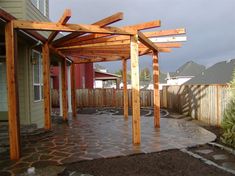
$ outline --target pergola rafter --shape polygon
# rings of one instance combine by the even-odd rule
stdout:
[[[59,47],[74,46],[78,45],[87,44],[101,43],[108,42],[112,42],[128,40],[129,42],[129,36],[103,36],[105,37],[95,38],[90,40],[80,41],[80,38],[75,39],[66,44],[65,42],[63,45],[56,46]],[[185,29],[181,28],[180,29],[170,30],[157,31],[151,32],[143,32],[145,36],[149,38],[156,37],[160,37],[174,35],[180,35],[185,34]]]
[[[50,52],[54,53],[61,58],[62,81],[63,109],[63,114],[64,120],[67,120],[66,75],[65,71],[66,67],[66,59],[72,60],[71,78],[72,92],[71,90],[73,115],[76,116],[76,110],[75,79],[74,75],[75,71],[74,64],[114,61],[122,60],[123,64],[124,98],[124,117],[128,118],[128,103],[126,75],[127,71],[126,65],[127,59],[131,59],[132,94],[132,105],[133,113],[132,118],[133,126],[132,124],[133,143],[138,145],[141,141],[140,128],[140,115],[139,70],[139,56],[153,54],[154,111],[154,127],[160,127],[159,118],[160,120],[159,89],[158,82],[159,76],[158,54],[161,52],[171,52],[171,48],[177,48],[181,47],[181,43],[177,43],[175,38],[169,38],[164,41],[154,37],[168,36],[185,34],[185,28],[167,30],[163,30],[148,32],[142,32],[141,30],[151,29],[161,26],[160,20],[156,20],[144,23],[129,26],[119,27],[110,27],[108,25],[123,19],[123,13],[117,13],[104,19],[92,24],[71,24],[67,23],[71,15],[71,11],[67,9],[57,23],[49,22],[24,21],[13,18],[7,21],[6,30],[6,56],[8,70],[7,74],[8,91],[8,95],[17,95],[17,83],[13,79],[16,75],[16,71],[15,55],[17,48],[15,47],[14,30],[22,30],[37,39],[43,42],[43,72],[44,84],[43,88],[44,96],[44,107],[45,129],[51,129],[50,114],[50,86],[49,82],[50,72]],[[17,112],[19,107],[17,97],[11,100],[8,108],[11,113],[10,119],[13,123],[9,126],[9,130],[14,132],[10,136],[11,159],[19,159],[20,155],[19,128],[17,127],[19,118]],[[35,31],[51,31],[51,34],[46,39]],[[54,40],[59,32],[72,32],[60,39]]]
[[[159,21],[161,20],[155,20],[153,21],[147,22],[139,24],[132,25],[128,26],[121,27],[122,30],[129,30],[134,31],[150,29],[158,27],[160,27],[161,22]],[[75,38],[66,42],[62,43],[63,45],[77,42],[88,41],[96,39],[104,38],[112,36],[113,35],[107,34],[89,34],[87,35]],[[128,35],[126,39],[130,40]],[[59,46],[58,44],[55,46]],[[119,37],[121,37],[120,35]]]

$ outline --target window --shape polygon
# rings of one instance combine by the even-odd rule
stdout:
[[[34,101],[41,101],[43,98],[43,75],[42,58],[41,53],[38,52],[34,50],[32,52],[33,69],[33,80],[34,96]]]
[[[45,16],[47,16],[46,9],[46,0],[31,0],[31,3]]]

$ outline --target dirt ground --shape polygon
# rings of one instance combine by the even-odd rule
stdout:
[[[157,176],[155,175],[164,176],[224,176],[232,176],[232,174],[227,173],[212,166],[207,165],[202,162],[201,161],[181,152],[178,150],[168,150],[170,151],[165,151],[157,153],[144,154],[128,156],[115,158],[105,159],[98,159],[90,161],[86,161],[70,164],[66,167],[68,171],[78,171],[83,173],[90,174],[96,176],[122,176],[126,175],[131,176]],[[64,172],[64,176],[69,175]]]

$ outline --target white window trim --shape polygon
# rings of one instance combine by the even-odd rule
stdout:
[[[46,4],[46,0],[41,0],[42,1],[44,2],[44,8],[43,13],[39,8],[39,2],[40,0],[35,0],[37,1],[37,5],[36,6],[31,2],[33,1],[30,1],[33,6],[37,8],[37,10],[45,16],[47,16]]]
[[[41,79],[42,75],[42,64],[39,64],[39,83],[35,83],[34,78],[34,64],[32,68],[33,75],[32,73],[33,77],[33,90],[34,92],[34,87],[37,86],[39,86],[39,99],[37,100],[36,101],[33,93],[33,99],[35,103],[38,102],[40,102],[44,100],[44,96],[42,94],[43,80],[41,83],[42,77]],[[42,54],[39,52],[35,50],[32,50],[32,54],[34,52],[40,55],[40,57],[39,62],[42,58]]]

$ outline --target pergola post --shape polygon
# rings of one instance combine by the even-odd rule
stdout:
[[[73,117],[76,117],[76,86],[75,71],[75,64],[72,64],[71,67],[71,88],[72,104],[72,109]]]
[[[71,65],[67,66],[67,79],[68,77],[67,81],[67,85],[68,99],[68,112],[71,113],[72,112],[71,97]]]
[[[16,60],[17,52],[17,44],[16,35],[14,31],[13,24],[14,23],[10,22],[6,24],[5,30],[6,52],[6,63],[7,81],[7,85],[8,115],[9,133],[10,155],[11,160],[18,160],[20,157],[20,134],[19,109],[18,86],[17,79],[17,62],[16,64],[17,58]]]
[[[50,97],[50,58],[49,47],[48,43],[45,43],[42,48],[43,62],[43,84],[44,102],[44,128],[48,130],[51,129],[51,119],[50,114],[51,110]]]
[[[67,93],[66,88],[67,90],[66,83],[66,59],[64,59],[66,58],[62,59],[61,65],[61,69],[62,85],[62,102],[63,116],[63,120],[66,121],[67,119],[68,114],[67,103]]]
[[[157,52],[153,52],[153,77],[154,93],[154,127],[159,128],[160,126],[160,103],[159,86],[159,67],[158,58],[158,54]]]
[[[125,59],[122,60],[123,68],[123,76],[122,74],[123,80],[123,96],[124,104],[123,102],[124,116],[126,118],[128,118],[128,97],[127,82],[127,60]]]
[[[133,143],[136,144],[140,144],[141,140],[141,134],[140,123],[140,101],[139,82],[139,66],[138,47],[138,36],[137,34],[130,37],[131,44],[130,42],[130,50],[131,68],[131,72],[132,90],[132,127]]]
[[[59,100],[60,112],[60,116],[63,116],[63,110],[62,95],[62,65],[60,60],[58,64],[59,66]]]

